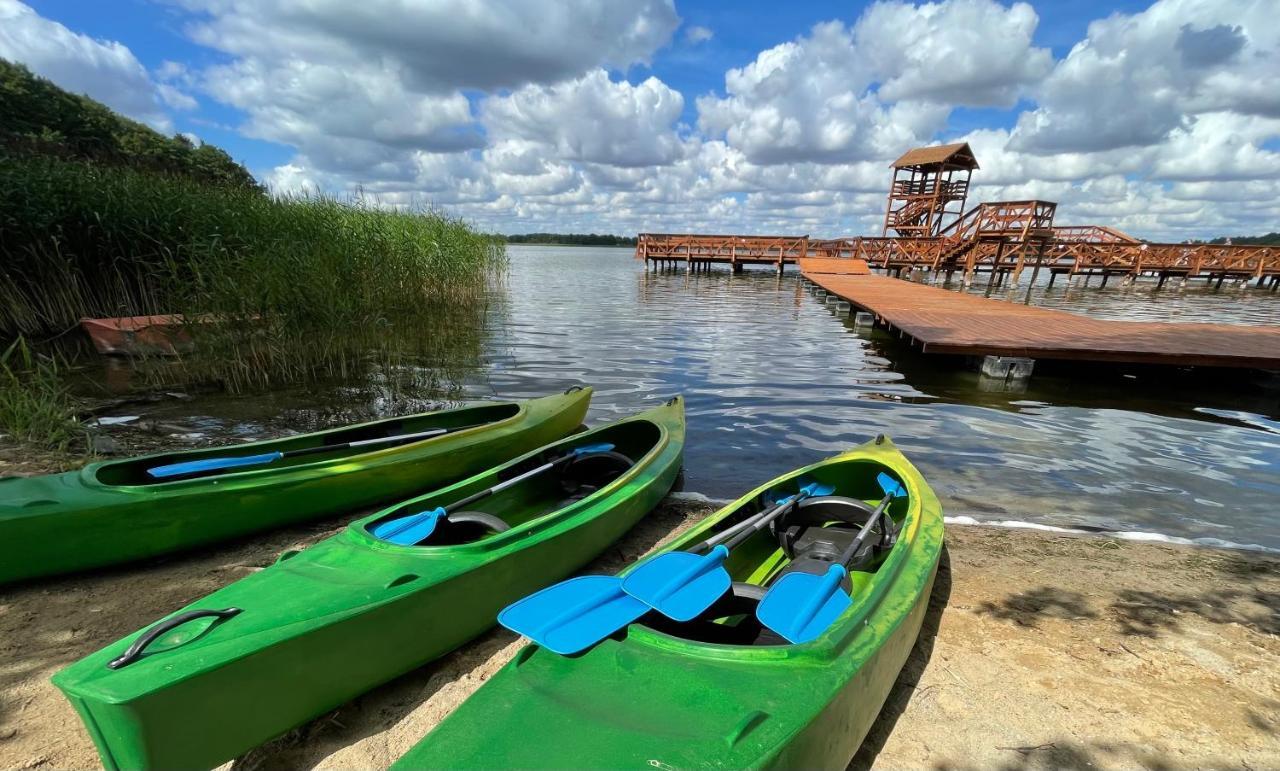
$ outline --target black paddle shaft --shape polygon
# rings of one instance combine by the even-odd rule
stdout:
[[[845,565],[854,557],[865,542],[869,534],[879,518],[885,513],[890,502],[894,496],[895,491],[889,493],[884,497],[873,511],[854,540],[838,558],[835,564]]]

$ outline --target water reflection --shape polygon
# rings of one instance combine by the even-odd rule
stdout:
[[[679,391],[687,396],[690,435],[686,487],[714,496],[734,495],[751,484],[885,432],[894,438],[931,479],[949,514],[1163,532],[1280,546],[1273,505],[1280,490],[1280,440],[1263,425],[1279,414],[1274,380],[1251,376],[1247,383],[1165,371],[1040,367],[1024,391],[984,390],[979,373],[922,354],[881,331],[856,330],[847,314],[811,295],[793,273],[779,277],[771,271],[647,272],[625,250],[514,248],[503,324],[492,329],[494,345],[483,383],[473,383],[473,392],[528,397],[580,381],[596,385],[592,420],[632,412]],[[1098,301],[1091,288],[1070,290],[1087,312],[1137,300],[1116,293]],[[1237,312],[1241,306],[1219,304],[1219,315]]]
[[[466,361],[447,362],[461,399],[526,398],[589,382],[596,390],[589,421],[600,421],[654,406],[678,391],[686,395],[689,431],[685,488],[717,497],[734,496],[761,481],[887,432],[927,475],[949,515],[1158,532],[1280,548],[1276,501],[1280,499],[1280,390],[1275,377],[1072,366],[1066,370],[1041,362],[1024,390],[995,387],[958,362],[925,355],[882,331],[856,327],[846,313],[809,293],[793,272],[780,277],[769,270],[647,273],[626,249],[512,247],[510,273],[491,295],[478,354],[468,343]],[[210,435],[242,438],[283,426],[305,428],[347,418],[433,406],[430,396],[390,398],[386,385],[366,378],[322,388],[282,390],[251,398],[203,398],[158,409],[175,420],[187,417]],[[1053,290],[1035,289],[1031,301],[1109,318],[1196,318],[1235,322],[1280,321],[1280,301],[1265,292],[1160,291],[1150,302],[1140,288],[1063,288],[1061,281]]]

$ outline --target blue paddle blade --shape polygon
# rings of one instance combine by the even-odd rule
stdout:
[[[885,495],[892,495],[896,498],[903,497],[907,495],[905,488],[898,482],[884,472],[880,472],[877,476],[877,481]]]
[[[806,497],[815,497],[831,495],[836,489],[833,485],[823,484],[818,482],[814,482],[808,484],[801,488],[800,492],[806,495]]]
[[[380,523],[371,530],[375,537],[399,545],[413,545],[429,537],[435,530],[440,520],[448,516],[446,511],[442,506],[434,509]]]
[[[574,654],[591,646],[635,620],[648,611],[648,606],[623,592],[621,579],[613,576],[584,576],[567,580],[542,590],[512,604],[499,613],[498,623],[561,655]]]
[[[688,621],[699,615],[731,588],[731,577],[722,566],[729,552],[724,544],[716,545],[707,555],[697,555],[686,552],[670,552],[656,557],[640,565],[623,580],[623,589],[629,595],[676,621]]]
[[[575,448],[571,454],[576,457],[589,454],[609,452],[615,448],[615,445],[610,443],[599,443],[597,444],[587,445]]]
[[[805,497],[813,497],[831,495],[837,489],[833,486],[817,482],[808,482],[806,483],[801,480],[802,484],[798,493],[786,495],[785,497],[773,499],[773,505],[781,505],[789,502],[802,493]],[[778,491],[771,491],[770,497],[777,495]]]
[[[757,605],[756,616],[760,622],[792,643],[805,643],[817,638],[846,610],[852,605],[852,599],[843,590],[840,584],[847,573],[842,566],[832,565],[824,575],[816,575],[797,572],[783,575]]]
[[[277,451],[258,455],[198,460],[149,468],[147,472],[152,478],[163,478],[214,470],[266,464],[282,458],[284,453]]]

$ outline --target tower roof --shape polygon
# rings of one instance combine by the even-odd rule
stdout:
[[[968,144],[963,142],[953,144],[916,148],[909,151],[899,158],[892,164],[892,168],[898,168],[937,165],[942,165],[966,169],[975,169],[980,168]]]

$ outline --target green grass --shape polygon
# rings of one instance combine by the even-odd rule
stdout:
[[[506,265],[503,243],[439,212],[386,210],[359,200],[342,201],[327,197],[272,197],[251,189],[219,187],[141,171],[41,157],[13,157],[0,164],[0,337],[56,334],[76,324],[79,318],[178,312],[202,322],[191,327],[196,349],[178,365],[146,369],[161,380],[219,384],[231,392],[355,376],[379,378],[389,384],[405,381],[403,367],[434,368],[435,375],[414,374],[408,380],[437,388],[451,376],[444,369],[474,366],[483,347],[483,321],[489,283]]]
[[[25,340],[19,338],[0,354],[0,432],[26,444],[50,450],[65,451],[85,438],[85,431],[75,419],[76,405],[64,384],[62,366],[56,358],[33,353]]]

